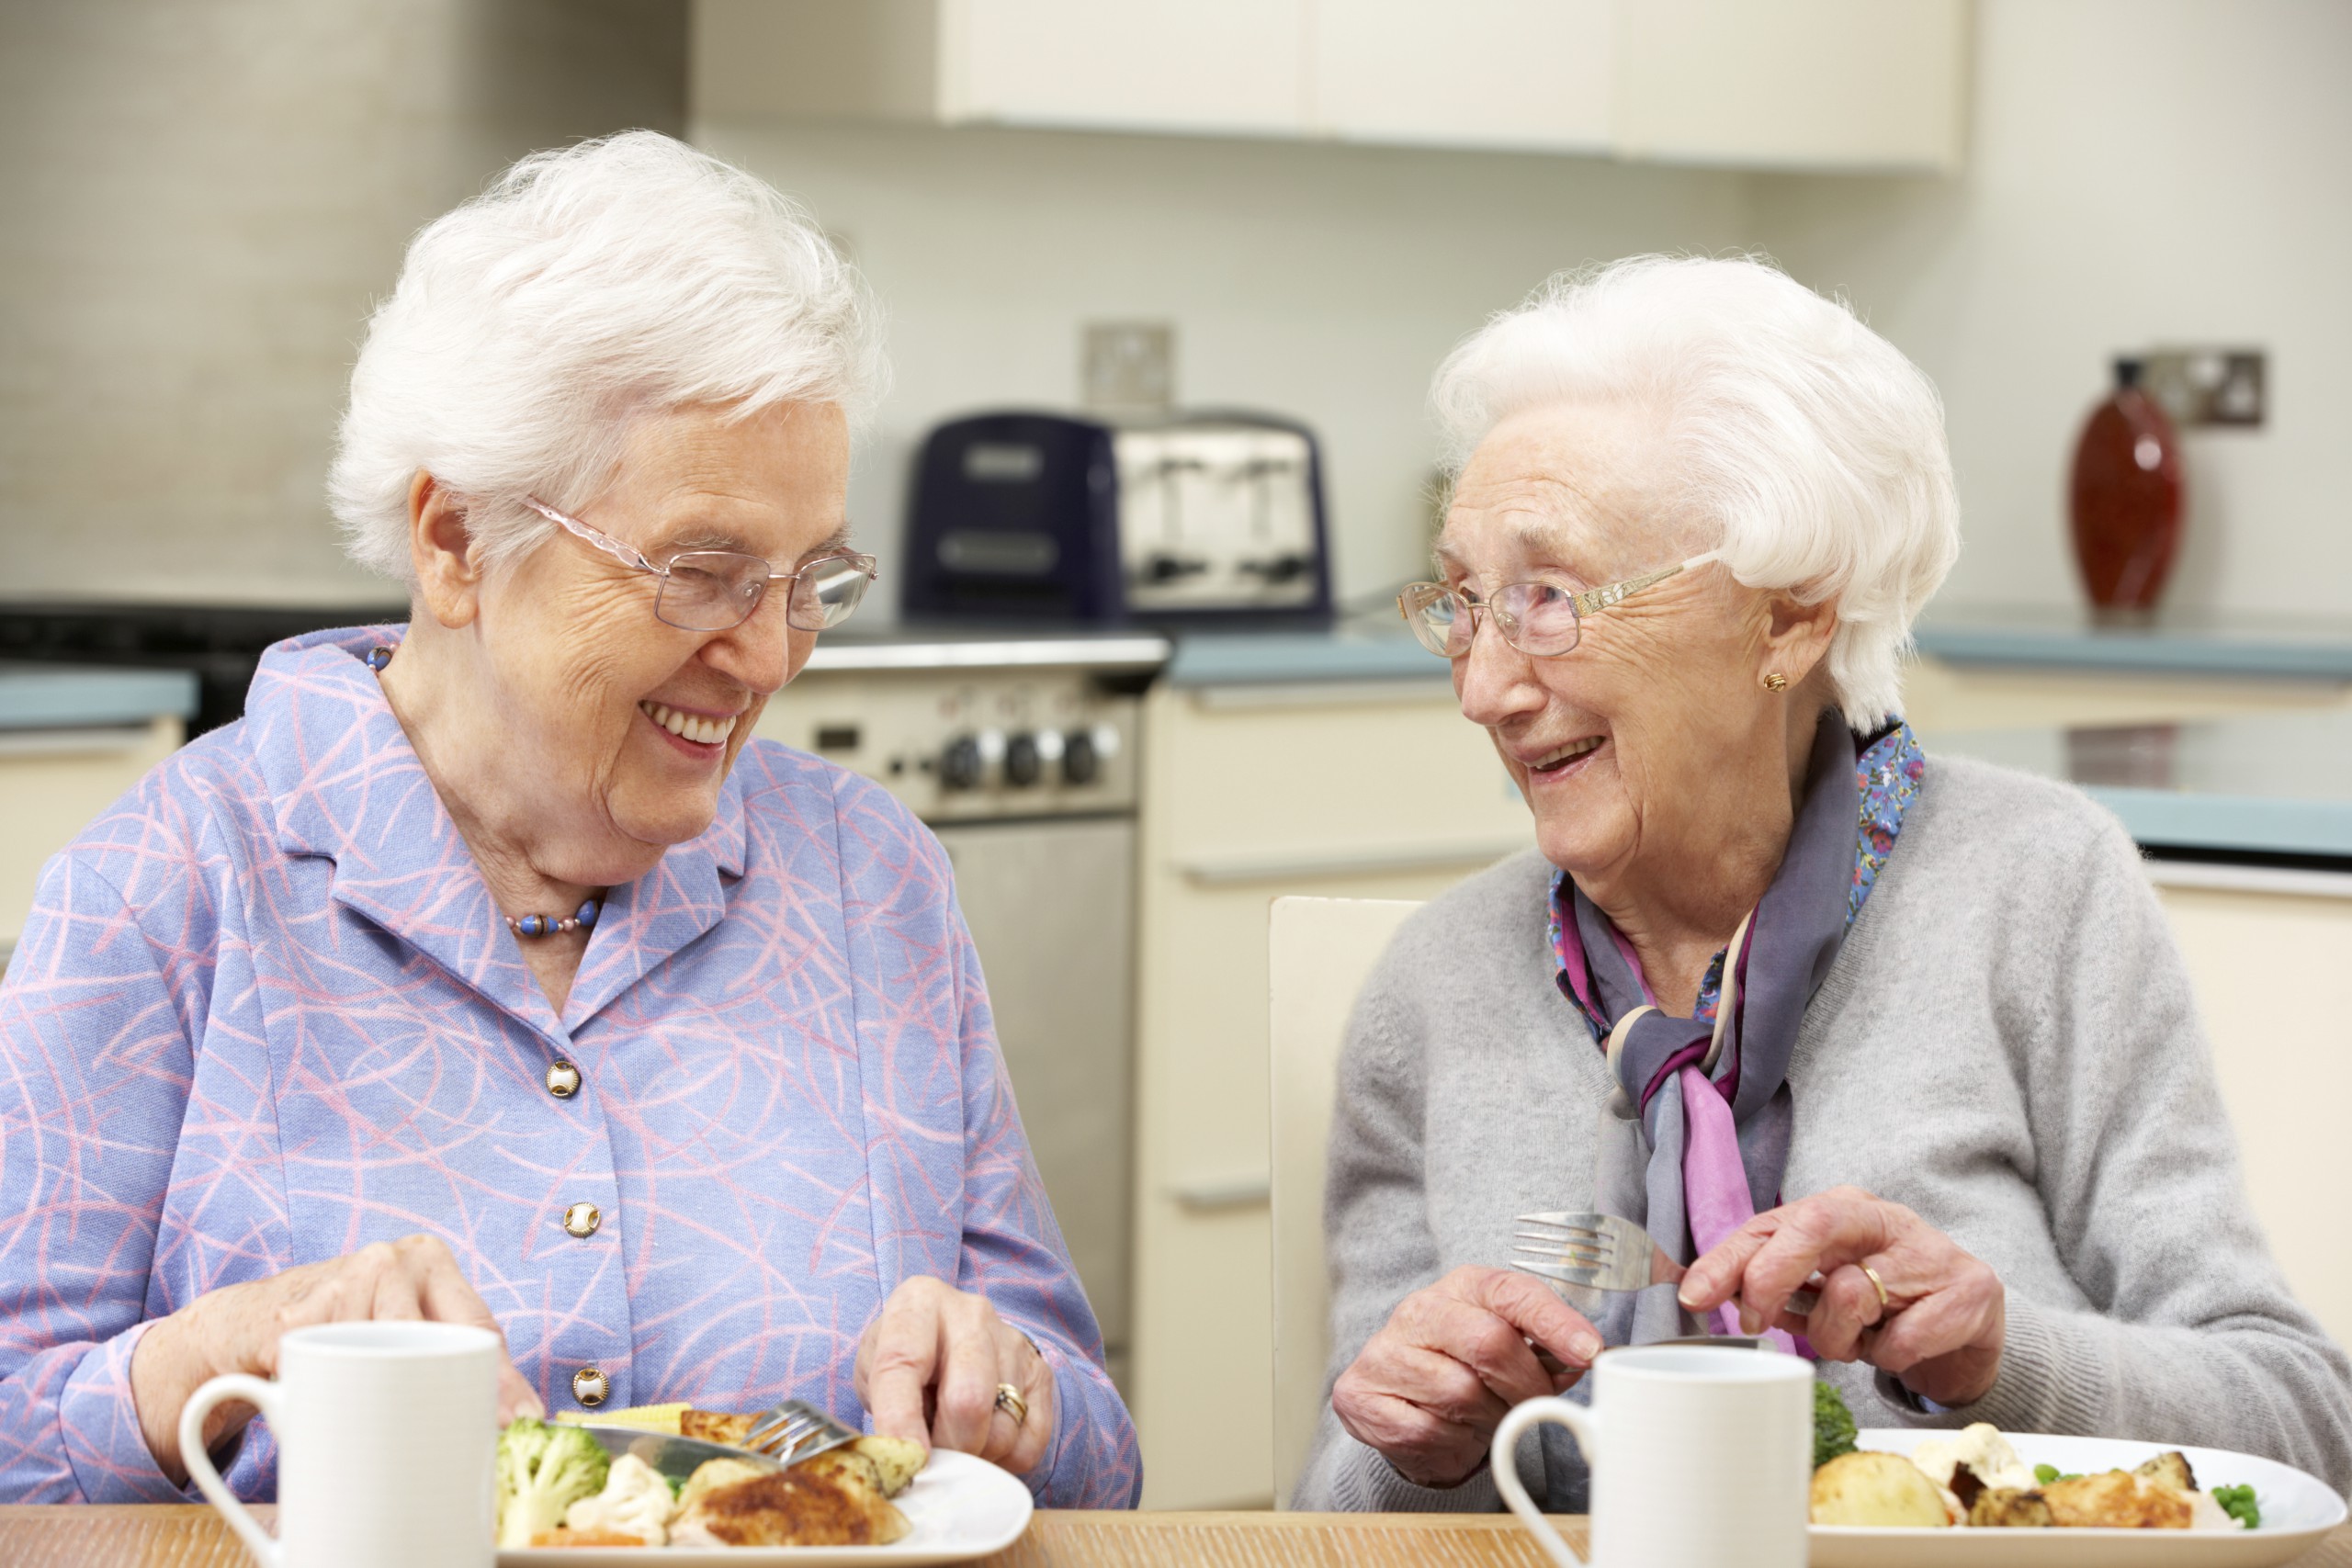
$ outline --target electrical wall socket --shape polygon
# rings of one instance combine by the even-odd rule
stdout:
[[[2142,386],[2181,429],[2217,426],[2249,428],[2263,426],[2267,414],[2267,359],[2263,350],[2203,347],[2154,349],[2143,356]]]
[[[1089,322],[1082,328],[1081,400],[1090,411],[1113,415],[1157,415],[1170,412],[1175,404],[1174,355],[1175,329],[1171,323],[1148,321]]]

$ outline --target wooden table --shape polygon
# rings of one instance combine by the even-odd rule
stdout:
[[[989,1568],[1550,1568],[1529,1536],[1500,1516],[1039,1512],[1024,1539],[989,1562]],[[0,1506],[0,1563],[11,1568],[251,1568],[240,1544],[211,1509],[200,1506],[41,1507]],[[2352,1525],[2296,1562],[2298,1568],[2352,1568]],[[1580,1551],[1587,1544],[1584,1520],[1564,1520],[1566,1535]]]

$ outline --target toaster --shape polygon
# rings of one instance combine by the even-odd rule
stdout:
[[[1296,423],[1260,414],[1204,413],[1151,424],[1120,424],[1046,412],[1001,412],[959,418],[933,428],[916,458],[908,520],[900,607],[909,619],[1087,623],[1311,625],[1329,621],[1332,602],[1319,453],[1311,433]]]

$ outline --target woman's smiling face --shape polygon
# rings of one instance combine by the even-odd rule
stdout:
[[[1563,657],[1532,658],[1514,650],[1488,622],[1481,625],[1469,653],[1453,660],[1453,683],[1465,716],[1485,728],[1536,818],[1539,844],[1549,861],[1583,881],[1623,876],[1645,863],[1686,858],[1754,793],[1743,759],[1780,759],[1785,706],[1760,687],[1769,618],[1761,595],[1741,588],[1722,567],[1708,565],[1669,578],[1584,621],[1578,645]],[[1670,566],[1711,543],[1679,509],[1657,420],[1629,405],[1567,405],[1526,411],[1501,423],[1483,440],[1460,475],[1437,549],[1443,581],[1483,600],[1511,582],[1541,578],[1582,592]]]
[[[806,662],[816,635],[786,626],[788,584],[776,583],[742,626],[718,631],[682,630],[655,617],[659,581],[548,523],[547,542],[481,583],[479,633],[491,674],[499,733],[541,780],[545,817],[533,833],[543,870],[590,885],[617,880],[651,852],[697,837],[713,821],[721,784],[769,698]],[[848,442],[844,416],[832,405],[785,405],[739,419],[705,408],[643,417],[631,428],[613,484],[577,512],[579,520],[638,549],[658,566],[684,549],[725,549],[760,558],[786,572],[844,545]]]

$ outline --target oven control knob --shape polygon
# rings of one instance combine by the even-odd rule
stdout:
[[[1037,737],[1027,732],[1016,732],[1007,738],[1002,764],[1005,784],[1016,787],[1028,787],[1039,782],[1043,765]]]
[[[1061,769],[1065,783],[1075,787],[1092,784],[1100,774],[1100,760],[1092,736],[1087,730],[1075,730],[1062,738]]]
[[[967,790],[978,787],[981,780],[983,762],[980,747],[976,738],[964,735],[950,742],[942,754],[938,767],[943,788],[953,790]]]

